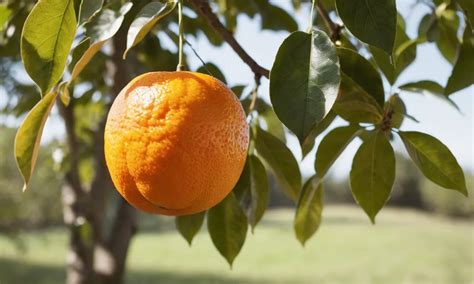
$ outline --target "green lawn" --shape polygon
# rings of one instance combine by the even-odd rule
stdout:
[[[325,209],[324,223],[315,237],[303,249],[294,237],[292,227],[292,210],[269,211],[253,235],[249,235],[243,250],[236,260],[232,271],[214,248],[205,229],[199,234],[190,248],[177,232],[165,224],[163,231],[141,233],[133,240],[128,266],[127,283],[410,283],[473,283],[474,254],[473,222],[445,219],[413,211],[384,209],[378,217],[376,226],[371,225],[359,208],[330,206]],[[25,233],[21,235],[28,248],[26,253],[16,250],[10,240],[0,235],[0,284],[19,283],[64,283],[63,266],[67,236],[63,230],[50,230],[45,232]]]

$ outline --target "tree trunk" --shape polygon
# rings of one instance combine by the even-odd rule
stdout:
[[[70,168],[66,176],[66,184],[63,188],[63,210],[64,220],[70,231],[69,249],[66,262],[67,284],[111,283],[118,284],[124,281],[126,258],[131,240],[136,231],[136,210],[120,197],[115,208],[116,212],[109,232],[105,231],[104,220],[107,204],[108,193],[114,189],[107,170],[104,157],[104,141],[103,136],[106,118],[100,122],[95,133],[94,142],[94,168],[95,176],[90,186],[90,190],[86,190],[81,182],[78,169],[80,154],[79,144],[75,132],[74,100],[66,107],[59,103],[60,112],[65,122],[69,150]],[[125,49],[126,39],[126,32],[122,28],[114,37],[112,41],[113,52],[110,60],[107,64],[107,74],[113,84],[109,88],[112,101],[129,80],[126,63],[122,60],[122,53]],[[106,114],[110,108],[110,103],[106,108]]]

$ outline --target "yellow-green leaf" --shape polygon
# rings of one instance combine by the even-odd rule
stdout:
[[[213,243],[222,256],[226,259],[231,267],[234,260],[239,253],[245,241],[248,227],[247,218],[240,206],[233,192],[231,192],[223,201],[208,211],[207,222],[208,230]]]
[[[445,91],[445,95],[449,95],[474,84],[474,37],[471,26],[467,22],[464,33],[463,41],[460,48],[459,54],[454,65],[451,75],[449,78]]]
[[[320,225],[322,220],[323,200],[323,185],[321,180],[317,177],[313,176],[305,183],[298,202],[295,214],[294,227],[296,236],[302,245],[316,232]]]
[[[103,46],[108,40],[114,36],[119,29],[123,21],[125,15],[131,8],[133,4],[131,2],[127,2],[117,11],[110,9],[104,9],[100,15],[98,15],[85,25],[86,31],[86,35],[90,40],[84,39],[78,46],[78,51],[73,53],[73,63],[76,61],[71,73],[70,82],[74,80],[87,65],[93,57]],[[88,48],[86,44],[90,44]]]
[[[354,157],[350,174],[350,183],[352,192],[355,199],[362,208],[367,214],[373,223],[375,223],[375,217],[380,210],[389,198],[394,181],[395,175],[395,157],[393,149],[382,131],[375,131],[365,140],[356,153]]]
[[[123,58],[126,58],[127,54],[131,48],[139,43],[151,30],[158,21],[170,13],[175,7],[178,1],[179,0],[164,0],[164,2],[153,2],[149,3],[143,7],[141,11],[139,12],[130,26],[127,37],[127,47],[123,55]]]
[[[349,122],[358,123],[362,122],[371,123],[377,123],[381,121],[383,117],[383,112],[382,107],[378,104],[376,100],[344,73],[342,73],[342,79],[338,97],[332,109],[340,116]]]
[[[68,55],[74,39],[76,31],[76,19],[73,0],[40,0],[34,7],[27,18],[23,28],[21,40],[21,55],[26,71],[33,80],[40,88],[43,94],[47,94],[63,75]]]
[[[399,134],[406,148],[408,153],[413,161],[427,178],[439,185],[448,189],[456,190],[467,196],[467,191],[465,179],[463,171],[456,159],[449,149],[441,142],[437,139],[427,134],[419,132],[404,132],[400,131]]]
[[[271,169],[286,195],[296,202],[301,188],[301,175],[298,164],[292,153],[285,144],[269,133],[260,128],[257,128],[254,136],[255,146],[258,154],[266,163]]]
[[[244,170],[238,182],[233,191],[240,202],[241,206],[244,211],[253,230],[259,221],[261,220],[268,205],[269,197],[269,186],[266,171],[263,165],[257,156],[251,154],[247,159],[247,161]]]
[[[191,246],[194,237],[199,231],[202,226],[205,217],[206,211],[205,211],[190,215],[176,216],[175,221],[176,227],[180,233]]]
[[[35,166],[40,144],[40,142],[44,126],[52,107],[53,107],[57,94],[58,93],[52,92],[42,98],[33,108],[28,114],[18,130],[15,139],[15,156],[17,164],[24,181],[23,192],[27,189],[30,180]]]
[[[316,154],[315,165],[316,175],[321,179],[324,177],[330,168],[339,156],[354,138],[360,128],[358,125],[348,125],[350,126],[339,127],[334,129],[325,136],[320,143],[317,150]]]

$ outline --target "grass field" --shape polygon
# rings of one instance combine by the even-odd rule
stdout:
[[[359,208],[330,206],[326,208],[324,222],[317,234],[303,249],[293,236],[291,210],[269,211],[253,235],[249,234],[243,250],[236,260],[232,270],[213,247],[207,232],[203,230],[196,238],[191,249],[171,226],[171,219],[163,221],[169,223],[159,232],[142,232],[133,240],[128,265],[127,283],[411,283],[441,283],[451,284],[474,283],[474,231],[473,222],[445,219],[407,210],[384,209],[378,217],[376,226],[370,225],[368,219]],[[26,252],[19,252],[7,238],[0,236],[0,284],[21,283],[63,283],[65,275],[63,266],[68,235],[62,230],[49,230],[42,232],[26,232],[21,235],[28,248]]]

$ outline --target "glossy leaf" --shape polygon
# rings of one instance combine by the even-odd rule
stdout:
[[[79,13],[79,17],[78,15],[79,21],[79,25],[82,25],[88,22],[101,10],[104,0],[82,0],[80,4]]]
[[[331,110],[321,122],[314,127],[313,128],[303,142],[301,146],[303,159],[314,147],[315,141],[315,140],[318,136],[328,128],[338,115],[333,111],[335,110]]]
[[[206,211],[205,211],[190,215],[176,216],[175,221],[176,227],[181,235],[185,238],[190,246],[194,237],[198,233],[202,226],[205,217]]]
[[[337,11],[344,24],[353,35],[363,42],[367,43],[382,49],[391,56],[395,40],[397,17],[397,13],[395,0],[336,0]]]
[[[373,123],[377,123],[382,120],[383,110],[374,98],[368,94],[350,78],[344,74],[342,74],[342,79],[338,97],[334,105],[333,110],[340,116],[349,122],[358,123],[362,122]]]
[[[352,168],[350,174],[350,180],[351,188],[354,198],[367,214],[373,223],[375,223],[375,217],[389,198],[394,181],[395,175],[395,157],[394,152],[384,133],[380,131],[375,131],[365,140],[356,153],[352,164]]]
[[[360,128],[358,125],[348,125],[350,126],[339,127],[334,129],[330,132],[324,136],[318,147],[316,154],[315,165],[316,174],[318,178],[322,179],[336,160],[354,138]]]
[[[298,164],[292,153],[285,144],[269,133],[260,128],[256,128],[255,137],[255,146],[258,154],[266,163],[271,169],[282,188],[287,196],[296,202],[301,188],[301,175]]]
[[[113,37],[119,29],[123,21],[125,15],[132,7],[132,2],[127,2],[117,11],[108,8],[103,10],[100,15],[96,16],[90,22],[86,24],[86,35],[90,40],[90,46],[86,48],[80,45],[82,50],[85,50],[82,55],[73,53],[73,59],[76,63],[72,69],[70,81],[74,81],[77,77],[87,65],[97,52],[102,48],[106,41]],[[79,58],[76,62],[75,58]],[[86,44],[83,41],[82,44]]]
[[[23,29],[21,40],[21,55],[26,71],[33,80],[40,88],[43,94],[47,94],[63,75],[68,55],[74,39],[76,31],[76,19],[73,0],[42,0],[35,5],[25,22]]]
[[[445,91],[445,95],[449,95],[474,84],[474,37],[471,26],[467,25],[464,32],[463,41],[461,45],[459,55],[455,63],[450,77],[449,78]]]
[[[260,160],[254,155],[250,155],[247,160],[244,170],[236,186],[233,191],[240,202],[240,204],[246,215],[249,223],[253,230],[259,221],[261,220],[268,205],[269,197],[269,186],[266,171]]]
[[[363,89],[365,92],[373,97],[381,107],[384,105],[384,90],[382,80],[380,75],[370,62],[360,55],[355,51],[345,48],[337,48],[337,53],[339,57],[341,72],[342,72],[353,80],[353,82]]]
[[[245,241],[248,225],[246,216],[242,210],[233,192],[231,192],[223,201],[208,211],[207,222],[208,230],[213,243],[220,253],[228,262],[231,266],[235,258],[239,253]]]
[[[318,229],[322,221],[323,199],[323,185],[321,180],[317,177],[313,175],[305,184],[302,191],[296,210],[294,224],[294,228],[296,236],[300,243],[304,246],[306,242]]]
[[[427,178],[439,185],[448,189],[456,190],[467,196],[467,190],[463,171],[456,159],[448,148],[441,142],[430,135],[419,132],[401,132],[400,130],[399,134],[406,148],[408,153],[413,161]]]
[[[340,81],[339,62],[334,45],[324,32],[315,29],[311,33],[295,32],[286,38],[279,49],[270,74],[270,96],[275,112],[279,118],[298,138],[301,144],[312,128],[324,118],[330,110],[337,96]]]
[[[33,108],[28,114],[18,130],[15,139],[15,156],[17,164],[24,181],[23,191],[26,190],[30,181],[36,162],[40,145],[43,129],[49,114],[55,102],[57,94],[52,92],[42,98]]]
[[[445,92],[444,88],[439,84],[436,82],[427,80],[423,80],[421,81],[413,82],[404,84],[398,87],[402,90],[403,90],[416,93],[422,93],[422,94],[435,96],[446,101],[459,110],[459,108],[456,103],[449,98],[449,97],[444,94]]]
[[[127,54],[131,48],[139,43],[152,29],[157,22],[164,17],[170,13],[175,7],[178,1],[179,0],[165,0],[165,3],[159,2],[151,2],[144,6],[140,12],[139,12],[130,26],[127,37],[127,47],[123,55],[124,60],[126,58]]]

